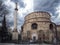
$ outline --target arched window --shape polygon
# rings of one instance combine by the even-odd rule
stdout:
[[[50,30],[53,30],[53,24],[50,24],[49,27]]]
[[[27,40],[30,40],[30,31],[27,31]]]
[[[21,32],[23,32],[23,26],[21,26]]]
[[[37,24],[35,23],[34,22],[31,26],[32,29],[37,29]]]

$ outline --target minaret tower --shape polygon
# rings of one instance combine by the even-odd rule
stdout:
[[[17,18],[18,12],[17,3],[15,3],[16,5],[14,15],[14,32],[17,32]]]
[[[18,40],[18,36],[17,25],[17,18],[18,12],[17,3],[15,3],[16,5],[14,13],[14,29],[12,33],[12,40]]]

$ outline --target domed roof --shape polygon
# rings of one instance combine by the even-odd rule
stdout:
[[[26,16],[25,15],[25,20],[27,20],[37,18],[45,18],[50,19],[51,16],[50,15],[48,12],[40,11],[38,12],[33,12],[29,14]]]

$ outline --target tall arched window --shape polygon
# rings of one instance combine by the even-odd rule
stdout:
[[[37,29],[37,26],[39,26],[35,23],[34,22],[31,26],[32,29]]]
[[[50,30],[53,30],[53,24],[50,24],[49,27]]]
[[[30,31],[27,31],[27,40],[30,40]]]
[[[27,35],[29,36],[30,35],[30,31],[27,31]]]
[[[38,33],[38,37],[39,41],[44,41],[45,39],[45,35],[43,30],[39,30]]]
[[[23,26],[21,26],[21,32],[23,32]]]

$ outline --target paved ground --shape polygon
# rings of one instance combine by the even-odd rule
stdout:
[[[53,45],[51,44],[14,44],[10,43],[12,44],[4,43],[0,43],[0,45]]]

